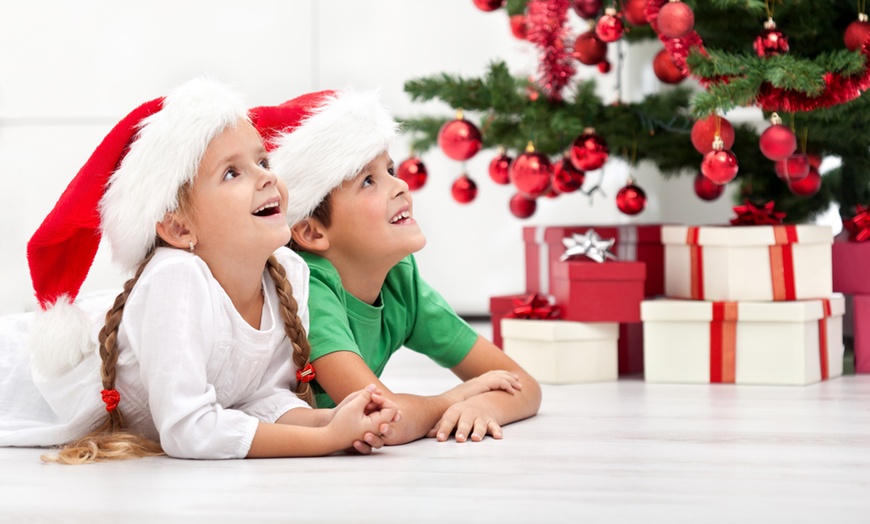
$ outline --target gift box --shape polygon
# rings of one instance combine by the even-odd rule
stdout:
[[[870,295],[855,295],[852,297],[852,316],[853,322],[852,326],[854,345],[854,368],[856,373],[870,373]]]
[[[644,262],[627,262],[613,261],[601,263],[579,260],[569,260],[552,264],[552,295],[561,312],[561,318],[572,321],[585,322],[640,322],[640,304],[644,297],[644,285],[646,270]]]
[[[870,241],[860,242],[840,241],[838,236],[838,240],[832,244],[833,291],[847,294],[870,295],[870,281],[864,272],[870,262]]]
[[[833,293],[831,255],[832,231],[828,226],[787,225],[783,226],[706,226],[700,227],[662,226],[662,241],[665,247],[665,295],[672,298],[720,301],[785,301],[828,297]]]
[[[528,293],[548,294],[552,292],[552,265],[557,263],[566,250],[562,240],[575,234],[586,234],[590,229],[594,229],[600,237],[607,239],[614,238],[613,253],[621,261],[640,261],[646,263],[646,280],[644,284],[644,295],[649,298],[664,293],[664,250],[661,240],[661,224],[648,224],[646,225],[600,226],[536,226],[524,227],[523,232],[525,246],[526,288]]]
[[[765,385],[806,385],[842,375],[843,367],[842,317],[844,312],[844,297],[839,293],[828,299],[774,302],[716,302],[663,299],[643,301],[642,306],[644,329],[644,375],[647,382],[756,384]]]
[[[565,384],[608,381],[617,380],[617,347],[618,323],[586,323],[558,320],[533,320],[504,318],[501,327],[505,353],[525,369],[533,377],[543,384]]]
[[[635,323],[619,323],[618,352],[618,373],[620,376],[625,375],[634,375],[643,373],[643,322],[637,322]]]
[[[492,342],[500,348],[503,348],[501,329],[501,320],[511,313],[518,303],[519,303],[527,296],[524,294],[494,296],[490,297],[490,310],[492,330]]]

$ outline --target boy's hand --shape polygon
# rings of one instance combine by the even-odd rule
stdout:
[[[455,431],[455,438],[457,442],[465,442],[469,439],[474,442],[482,441],[487,434],[496,439],[501,439],[503,435],[501,427],[492,416],[482,409],[468,402],[459,402],[446,410],[436,425],[427,433],[427,437],[434,437],[440,442],[446,441],[451,433]]]
[[[479,394],[494,390],[501,390],[513,395],[522,388],[518,375],[514,373],[502,370],[493,370],[482,374],[474,378],[468,380],[449,391],[448,394],[455,395],[457,403],[468,399]]]
[[[332,410],[332,419],[328,425],[341,437],[351,437],[356,436],[351,442],[352,449],[358,453],[369,454],[373,448],[379,448],[383,446],[383,433],[390,431],[389,423],[401,420],[401,415],[396,404],[383,396],[381,392],[376,389],[373,384],[364,389],[350,394]]]

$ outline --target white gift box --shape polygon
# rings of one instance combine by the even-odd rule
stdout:
[[[662,226],[662,241],[665,246],[665,296],[673,298],[720,301],[776,301],[810,299],[829,297],[832,293],[832,229],[827,226],[798,225],[794,226]]]
[[[843,367],[843,352],[842,319],[845,309],[843,294],[833,294],[830,299],[775,302],[713,302],[664,299],[643,301],[641,306],[644,329],[644,364],[645,380],[649,382],[758,384],[763,385],[806,385],[842,375]]]
[[[547,384],[564,384],[609,381],[617,380],[617,345],[619,329],[619,323],[579,322],[556,320],[533,320],[506,318],[501,323],[504,351],[538,381]]]

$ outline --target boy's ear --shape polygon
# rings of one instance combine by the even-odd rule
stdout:
[[[182,249],[188,250],[191,242],[196,245],[196,237],[189,228],[187,222],[179,215],[175,213],[166,213],[162,221],[157,223],[156,228],[159,237],[171,246]]]
[[[302,250],[314,253],[321,253],[325,251],[329,248],[329,242],[326,229],[319,220],[312,216],[297,223],[291,228],[292,238],[295,244]]]

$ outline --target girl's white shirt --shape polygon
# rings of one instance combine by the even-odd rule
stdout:
[[[247,455],[259,421],[272,422],[291,409],[309,406],[294,394],[296,366],[292,362],[292,344],[286,336],[275,286],[267,270],[263,274],[264,304],[260,329],[253,328],[242,318],[204,261],[186,251],[161,247],[153,257],[128,297],[118,335],[119,351],[116,386],[121,396],[120,406],[131,430],[158,441],[168,455],[183,458],[241,458]],[[0,318],[0,446],[40,446],[61,444],[84,435],[105,417],[105,406],[101,401],[100,355],[90,355],[69,372],[56,379],[44,380],[32,376],[23,343],[33,314]],[[308,331],[308,267],[298,255],[284,247],[275,252],[292,286],[302,324]],[[76,302],[95,319],[93,337],[95,341],[114,295],[103,294]]]

